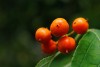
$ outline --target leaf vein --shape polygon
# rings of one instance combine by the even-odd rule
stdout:
[[[81,62],[79,67],[81,67],[81,65],[86,56],[88,52],[90,47],[92,46],[91,43],[92,43],[94,38],[93,37],[89,44],[89,47],[88,47],[84,56]]]
[[[94,33],[99,40],[100,42],[100,39],[98,35],[94,32],[90,30],[90,32]]]

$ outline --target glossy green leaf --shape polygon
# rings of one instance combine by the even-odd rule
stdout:
[[[90,29],[81,39],[79,42],[73,57],[72,60],[71,67],[100,67],[100,30],[94,29]]]

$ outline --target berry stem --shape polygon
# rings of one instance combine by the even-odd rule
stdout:
[[[76,41],[80,38],[81,34],[77,34],[75,38]]]
[[[69,36],[75,33],[73,32],[75,31],[72,31],[68,34],[66,35]]]

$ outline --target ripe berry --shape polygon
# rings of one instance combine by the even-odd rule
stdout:
[[[44,27],[37,29],[36,34],[35,32],[35,36],[36,40],[42,43],[44,43],[48,42],[51,38],[51,34],[50,30],[49,30],[46,28],[42,28]]]
[[[84,34],[88,29],[89,25],[86,19],[84,18],[77,18],[73,21],[72,26],[73,30],[77,33],[80,34]]]
[[[76,45],[75,44],[75,39],[71,38],[73,37],[63,36],[60,40],[59,38],[58,45],[58,50],[62,53],[67,53],[75,49]]]
[[[48,43],[42,44],[41,47],[43,52],[47,54],[51,54],[55,52],[56,50],[56,42],[52,40],[48,41]]]
[[[51,23],[50,28],[52,34],[57,37],[64,35],[68,32],[69,28],[69,25],[67,21],[63,18],[58,18],[56,19]]]

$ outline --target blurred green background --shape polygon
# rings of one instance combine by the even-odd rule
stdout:
[[[34,67],[36,63],[46,55],[42,53],[40,47],[39,43],[35,40],[34,35],[37,28],[42,27],[48,27],[48,29],[50,24],[55,18],[62,17],[64,18],[69,22],[67,23],[71,24],[73,20],[77,17],[84,17],[89,20],[90,28],[100,28],[100,0],[0,0],[0,67]]]

